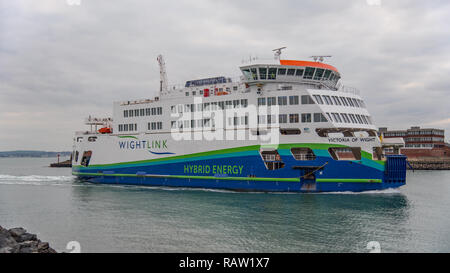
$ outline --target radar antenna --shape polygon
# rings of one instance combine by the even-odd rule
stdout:
[[[278,48],[271,50],[274,51],[274,59],[276,60],[280,60],[280,56],[282,52],[283,49],[286,49],[286,47],[280,47],[282,48]]]
[[[329,58],[333,56],[327,55],[319,55],[317,56],[311,56],[309,57],[314,59],[314,61],[318,62],[316,61],[323,62],[324,60],[324,58]]]
[[[168,82],[166,70],[165,66],[165,62],[162,55],[160,55],[162,54],[158,55],[157,60],[159,64],[160,68],[160,92],[165,91],[163,92],[167,92],[168,88]]]

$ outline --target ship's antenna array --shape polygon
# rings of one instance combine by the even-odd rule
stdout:
[[[317,56],[311,56],[309,57],[314,59],[314,61],[316,61],[323,62],[325,58],[329,58],[333,56],[329,55],[319,55]]]
[[[160,68],[160,92],[165,91],[163,92],[167,92],[168,88],[168,82],[166,70],[165,66],[165,62],[163,57],[160,53],[160,55],[158,55],[157,60],[159,64]]]
[[[283,49],[286,49],[286,47],[280,47],[282,48],[277,48],[272,50],[274,53],[274,59],[276,60],[280,60],[280,56],[282,52]]]

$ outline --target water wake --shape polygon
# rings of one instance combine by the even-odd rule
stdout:
[[[402,192],[398,189],[390,188],[389,189],[379,190],[374,190],[358,192],[345,191],[341,192],[325,192],[313,193],[316,194],[333,194],[348,195],[352,195],[371,194],[399,194]]]
[[[19,176],[0,174],[0,184],[14,184],[37,185],[45,185],[50,183],[51,184],[62,182],[66,182],[73,181],[74,178],[71,176],[54,176],[32,175]]]

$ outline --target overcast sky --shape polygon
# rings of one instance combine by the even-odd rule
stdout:
[[[365,0],[255,1],[206,0],[190,1],[159,1],[133,0],[121,1],[99,0],[0,0],[0,150],[30,149],[51,150],[71,150],[73,131],[84,130],[83,119],[87,116],[111,116],[113,101],[153,97],[159,86],[159,70],[156,60],[158,54],[163,54],[166,61],[169,83],[174,84],[183,83],[187,80],[222,75],[236,78],[240,73],[238,68],[242,59],[249,56],[271,57],[273,48],[288,46],[281,58],[290,59],[306,59],[311,55],[333,55],[328,62],[339,69],[345,84],[360,89],[377,127],[406,128],[414,125],[444,128],[448,142],[450,127],[450,1]],[[69,5],[78,1],[81,5]]]

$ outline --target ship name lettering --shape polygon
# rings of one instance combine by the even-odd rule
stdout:
[[[213,166],[207,165],[184,165],[183,169],[184,173],[203,174],[226,174],[241,175],[243,171],[243,165],[211,165]]]

